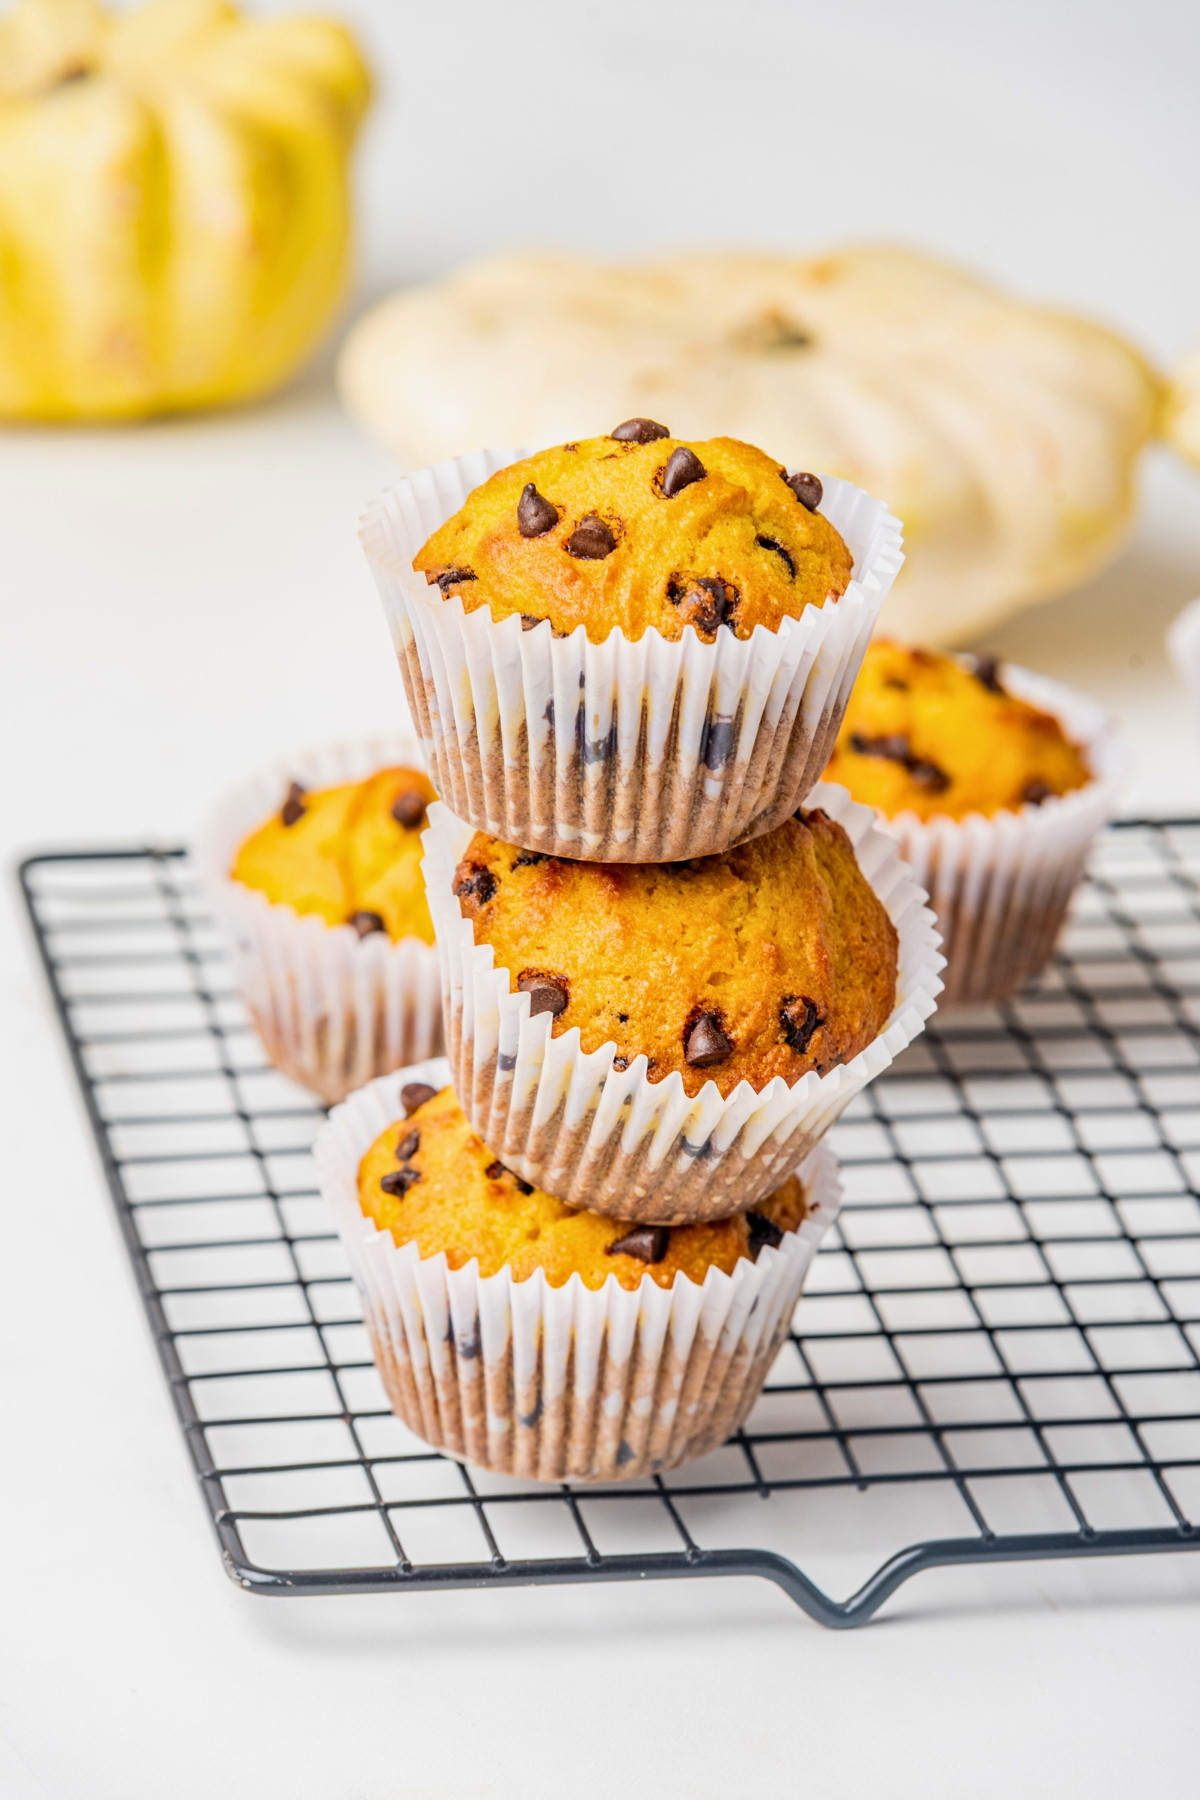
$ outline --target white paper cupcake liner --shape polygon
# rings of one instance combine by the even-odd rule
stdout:
[[[426,748],[434,784],[458,817],[526,849],[583,860],[664,862],[717,852],[782,823],[821,777],[881,604],[902,562],[900,526],[883,504],[845,481],[827,479],[821,511],[841,533],[854,557],[854,576],[845,595],[743,641],[723,630],[710,645],[686,628],[679,641],[666,641],[652,628],[634,643],[616,628],[602,645],[589,642],[584,626],[557,640],[547,620],[527,632],[515,614],[497,623],[487,607],[468,613],[457,596],[445,597],[411,566],[422,545],[480,483],[519,453],[483,451],[418,472],[377,498],[362,519],[359,531],[389,619],[410,707]]]
[[[743,1080],[726,1099],[710,1079],[695,1098],[687,1097],[679,1071],[651,1083],[644,1053],[622,1071],[611,1067],[619,1046],[611,1041],[586,1055],[577,1028],[553,1038],[549,1012],[530,1017],[530,996],[510,991],[510,972],[494,966],[494,948],[478,944],[452,890],[455,870],[473,831],[440,804],[430,809],[423,870],[441,958],[447,1054],[463,1109],[490,1148],[521,1176],[571,1204],[626,1219],[669,1225],[718,1218],[746,1209],[780,1185],[866,1083],[880,1073],[920,1031],[936,1003],[942,959],[927,899],[870,808],[853,803],[845,789],[824,783],[809,798],[848,830],[863,873],[887,909],[900,937],[896,1003],[884,1031],[856,1057],[822,1077],[811,1071],[792,1087],[778,1076],[759,1092]]]
[[[389,734],[309,749],[276,760],[219,798],[205,818],[195,848],[195,864],[206,897],[224,930],[237,986],[270,1060],[286,1074],[331,1104],[372,1078],[442,1049],[441,989],[436,948],[413,936],[394,943],[380,932],[361,939],[350,925],[331,926],[318,916],[301,914],[230,878],[229,870],[240,843],[278,806],[291,780],[315,789],[362,779],[385,766],[427,767],[421,748],[412,734]]]
[[[444,1253],[422,1260],[414,1243],[400,1247],[361,1212],[357,1182],[360,1159],[379,1134],[402,1115],[398,1089],[412,1079],[442,1087],[450,1075],[446,1061],[438,1059],[373,1082],[334,1111],[314,1146],[320,1189],[331,1207],[360,1294],[375,1359],[394,1412],[420,1437],[449,1454],[501,1473],[542,1480],[616,1481],[671,1468],[719,1446],[742,1424],[754,1404],[789,1328],[806,1272],[840,1202],[836,1163],[826,1147],[818,1147],[798,1170],[812,1210],[797,1230],[727,1274],[711,1267],[701,1285],[680,1274],[668,1289],[645,1275],[636,1290],[623,1289],[612,1275],[598,1291],[587,1288],[578,1275],[553,1288],[540,1270],[518,1283],[507,1269],[481,1277],[477,1260],[451,1271]]]
[[[1011,997],[1048,963],[1095,836],[1112,815],[1126,766],[1125,754],[1099,706],[1066,686],[1010,664],[999,670],[1002,683],[1014,696],[1056,716],[1067,736],[1082,749],[1095,779],[1069,794],[987,817],[975,813],[961,820],[939,818],[923,821],[910,811],[879,822],[895,839],[934,908],[946,958],[941,1005],[994,1003]]]
[[[1194,714],[1200,719],[1200,598],[1189,603],[1173,620],[1166,633],[1166,642],[1171,661],[1187,693]]]

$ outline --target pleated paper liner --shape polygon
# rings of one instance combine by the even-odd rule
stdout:
[[[585,860],[653,862],[717,853],[783,823],[822,775],[879,609],[902,562],[900,526],[882,503],[844,481],[828,479],[820,511],[840,530],[854,557],[854,576],[845,595],[743,641],[723,629],[706,645],[690,627],[674,642],[649,629],[636,643],[615,628],[603,644],[591,644],[582,625],[566,638],[555,638],[548,620],[525,632],[517,615],[496,622],[487,608],[468,613],[457,595],[444,596],[411,566],[423,543],[489,475],[517,458],[513,452],[483,451],[416,473],[382,495],[363,516],[360,533],[391,627],[411,712],[426,748],[433,783],[457,817],[529,850]]]
[[[807,1270],[840,1202],[836,1162],[823,1145],[813,1151],[800,1169],[810,1214],[780,1245],[738,1263],[732,1275],[711,1267],[701,1285],[680,1272],[668,1289],[645,1275],[636,1290],[626,1290],[611,1275],[600,1290],[588,1289],[577,1274],[555,1288],[540,1270],[518,1283],[508,1269],[481,1277],[477,1260],[453,1271],[442,1253],[422,1260],[414,1243],[400,1247],[360,1209],[357,1182],[360,1159],[380,1132],[403,1115],[398,1091],[409,1080],[444,1086],[451,1071],[441,1058],[375,1081],[335,1109],[314,1146],[320,1187],[331,1208],[360,1294],[375,1359],[393,1410],[420,1438],[451,1455],[509,1475],[544,1480],[617,1481],[674,1467],[718,1447],[746,1420],[786,1335]]]
[[[376,1076],[442,1049],[441,990],[436,949],[415,936],[392,942],[383,932],[361,938],[351,925],[331,926],[318,916],[298,914],[290,905],[271,903],[263,893],[232,880],[228,872],[242,840],[278,808],[291,780],[313,790],[362,779],[387,766],[426,768],[424,754],[412,734],[390,734],[303,750],[259,770],[218,799],[203,823],[195,849],[196,866],[205,896],[224,930],[236,983],[271,1063],[330,1105]]]
[[[643,1053],[624,1070],[614,1069],[615,1041],[584,1054],[577,1027],[554,1038],[550,1013],[530,1017],[529,995],[510,992],[510,972],[495,966],[492,946],[478,945],[452,891],[455,868],[473,833],[441,804],[431,808],[424,838],[426,887],[441,957],[447,1054],[463,1109],[483,1139],[509,1168],[570,1204],[636,1221],[673,1224],[720,1218],[747,1208],[780,1185],[866,1083],[882,1071],[922,1029],[940,990],[938,936],[923,892],[871,808],[855,804],[843,788],[825,783],[810,798],[848,831],[863,873],[886,908],[899,934],[897,997],[886,1027],[857,1057],[821,1077],[812,1071],[791,1087],[777,1076],[760,1093],[744,1081],[725,1099],[712,1080],[689,1099],[678,1071],[652,1083]]]

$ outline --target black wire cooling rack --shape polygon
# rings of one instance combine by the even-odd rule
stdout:
[[[246,1021],[184,853],[144,850],[34,856],[20,870],[35,934],[170,1390],[230,1576],[258,1594],[325,1594],[438,1587],[754,1574],[774,1579],[809,1615],[833,1627],[860,1624],[912,1573],[938,1565],[1200,1549],[1200,821],[1116,826],[1102,840],[1056,965],[1013,1005],[943,1017],[855,1104],[833,1135],[848,1192],[840,1220],[816,1262],[791,1335],[747,1427],[716,1454],[661,1477],[603,1488],[518,1482],[439,1457],[388,1412],[341,1249],[314,1185],[309,1146],[323,1115],[314,1100],[269,1067]]]

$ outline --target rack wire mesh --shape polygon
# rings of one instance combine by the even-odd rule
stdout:
[[[790,1335],[747,1427],[717,1453],[661,1477],[603,1488],[517,1481],[451,1462],[412,1436],[387,1410],[341,1249],[314,1184],[309,1146],[323,1115],[315,1100],[268,1066],[231,986],[221,947],[182,851],[65,852],[31,858],[20,871],[34,931],[161,1361],[228,1572],[246,1590],[273,1595],[756,1573],[774,1580],[811,1616],[830,1626],[861,1624],[912,1573],[941,1564],[1200,1549],[1200,821],[1122,824],[1106,833],[1053,967],[1012,1005],[936,1017],[922,1038],[854,1104],[832,1136],[847,1186],[844,1211],[816,1263]]]

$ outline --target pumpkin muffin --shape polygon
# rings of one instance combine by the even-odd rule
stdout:
[[[414,1241],[423,1260],[445,1251],[449,1268],[458,1270],[475,1258],[484,1279],[508,1267],[518,1283],[542,1268],[551,1287],[561,1287],[576,1272],[588,1289],[599,1290],[611,1273],[623,1288],[636,1290],[645,1275],[666,1289],[680,1273],[702,1286],[710,1266],[731,1275],[739,1260],[756,1259],[763,1245],[778,1246],[785,1232],[796,1230],[809,1212],[801,1183],[793,1176],[753,1211],[716,1222],[675,1226],[639,1226],[570,1206],[526,1182],[496,1159],[467,1121],[451,1086],[438,1092],[415,1082],[401,1092],[408,1117],[383,1131],[363,1156],[359,1170],[359,1196],[362,1212],[399,1245]]]
[[[778,829],[718,855],[668,865],[582,863],[541,856],[477,832],[455,872],[454,893],[479,945],[491,945],[514,990],[531,994],[531,1013],[551,1012],[554,1037],[578,1027],[585,1054],[615,1041],[617,1070],[644,1054],[651,1083],[678,1071],[690,1097],[711,1080],[726,1098],[743,1079],[758,1091],[779,1075],[791,1086],[812,1070],[822,1075],[856,1055],[882,1031],[895,1003],[898,940],[894,925],[858,867],[851,841],[841,827],[820,810],[799,813]]]
[[[618,628],[633,642],[653,627],[667,640],[678,640],[689,625],[709,644],[722,626],[743,640],[759,625],[776,632],[783,620],[845,593],[854,561],[838,531],[819,512],[822,484],[811,474],[791,475],[764,452],[730,437],[685,444],[651,420],[633,419],[609,435],[552,448],[500,470],[469,495],[464,505],[427,540],[412,564],[445,594],[458,594],[467,612],[487,607],[496,621],[517,613],[528,630],[547,618],[555,635],[568,635],[582,624],[591,642],[602,643]]]
[[[855,800],[874,806],[888,818],[910,811],[923,820],[1020,810],[1083,787],[1093,778],[1080,749],[1067,738],[1057,718],[1006,692],[994,660],[960,659],[878,638],[869,646],[824,778],[844,784]]]
[[[278,811],[247,837],[237,851],[230,872],[234,880],[263,892],[272,903],[289,905],[299,914],[319,914],[329,925],[351,924],[361,937],[385,932],[393,942],[413,936],[431,945],[435,938],[421,879],[421,831],[426,822],[426,806],[437,796],[425,775],[416,769],[396,767],[381,770],[362,781],[309,792],[293,781]]]

